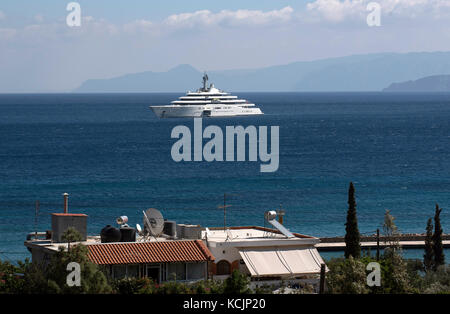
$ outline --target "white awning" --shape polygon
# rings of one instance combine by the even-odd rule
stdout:
[[[308,247],[253,247],[251,248],[239,248],[239,252],[252,276],[291,276],[311,274],[320,274],[321,264],[324,263],[316,248]]]

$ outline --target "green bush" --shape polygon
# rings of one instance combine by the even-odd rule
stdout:
[[[5,261],[0,261],[0,293],[5,294],[14,294],[20,292],[23,288],[25,284],[24,277],[24,269],[29,262],[26,258],[25,263],[19,262],[19,265],[15,265],[9,262]]]
[[[238,270],[234,270],[231,275],[231,276],[226,279],[224,283],[224,287],[223,292],[225,294],[246,294],[251,293],[251,291],[249,287],[249,282],[250,282],[249,278],[245,274],[241,274]]]
[[[365,264],[349,255],[349,259],[333,259],[328,262],[329,271],[326,276],[327,285],[329,293],[338,294],[365,294],[369,292],[368,286],[366,284],[366,277]]]
[[[148,278],[125,278],[123,279],[116,280],[112,282],[112,287],[115,293],[122,294],[152,294],[155,290],[155,286],[152,280]]]
[[[437,270],[433,272],[427,272],[424,278],[424,288],[423,293],[431,293],[436,294],[434,293],[445,294],[450,294],[450,265],[442,265],[437,268]]]

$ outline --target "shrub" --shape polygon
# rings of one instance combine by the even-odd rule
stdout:
[[[251,293],[251,289],[249,287],[249,281],[250,281],[247,275],[243,274],[241,274],[238,270],[234,270],[231,275],[231,276],[226,279],[224,283],[223,293],[226,294],[246,294]]]
[[[327,280],[327,285],[330,293],[357,294],[364,294],[369,292],[368,286],[366,284],[366,277],[365,264],[351,256],[347,259],[332,259],[328,264],[329,271],[326,276]]]
[[[115,293],[124,294],[150,294],[154,292],[155,288],[153,283],[151,279],[147,278],[123,278],[125,279],[116,280],[112,282],[113,289]]]

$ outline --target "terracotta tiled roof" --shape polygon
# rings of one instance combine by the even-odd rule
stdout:
[[[211,261],[215,259],[209,250],[201,240],[181,240],[177,241],[173,241],[145,242],[104,243],[87,245],[89,252],[88,256],[91,261],[100,265],[129,264],[153,263],[170,262],[188,262]]]

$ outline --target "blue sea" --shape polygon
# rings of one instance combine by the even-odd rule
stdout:
[[[88,214],[88,233],[97,235],[106,224],[115,224],[115,217],[127,215],[131,224],[142,223],[142,210],[152,207],[160,209],[165,218],[181,223],[200,224],[204,226],[223,226],[223,195],[227,192],[227,225],[264,225],[264,211],[282,208],[286,211],[285,225],[292,231],[315,236],[337,236],[345,234],[348,183],[353,180],[356,190],[359,228],[361,233],[371,233],[382,227],[385,210],[391,210],[402,233],[424,233],[427,219],[433,216],[436,202],[444,208],[441,217],[444,232],[450,233],[450,94],[328,93],[237,93],[241,97],[258,104],[265,114],[259,117],[221,118],[203,119],[203,125],[234,126],[279,126],[280,162],[278,172],[260,173],[260,162],[173,162],[170,149],[176,140],[171,138],[171,130],[178,125],[186,125],[193,131],[193,119],[157,119],[149,108],[150,104],[167,104],[183,93],[143,93],[136,94],[0,94],[0,258],[14,260],[31,257],[23,244],[28,232],[50,230],[50,213],[63,211],[63,192],[69,193],[69,212]],[[40,200],[40,212],[35,220],[35,200]]]

